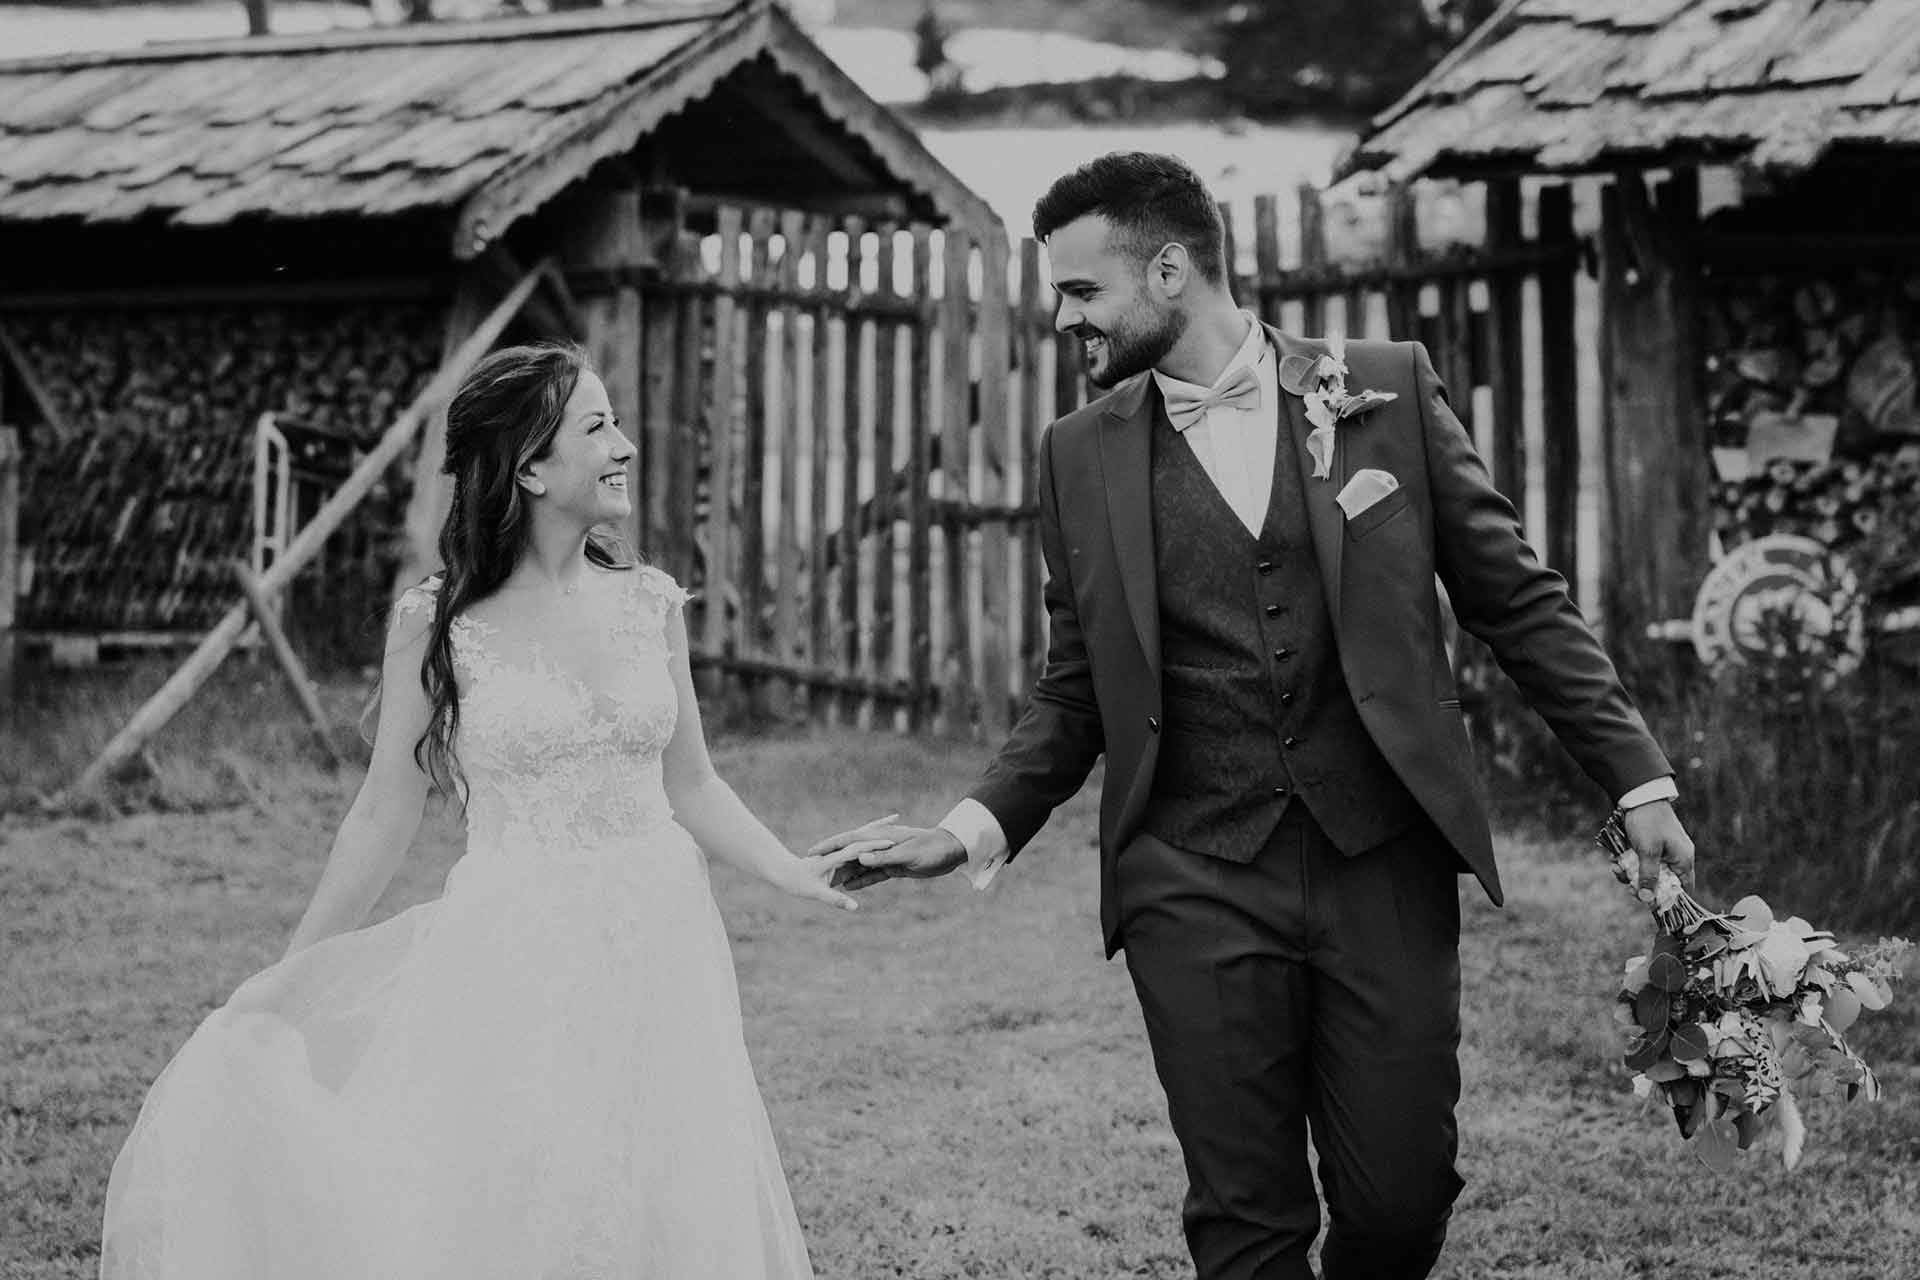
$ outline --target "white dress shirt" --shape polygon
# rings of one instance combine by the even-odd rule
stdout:
[[[1244,409],[1226,405],[1209,406],[1202,421],[1180,433],[1211,480],[1251,534],[1259,536],[1271,501],[1281,407],[1277,379],[1277,359],[1264,328],[1250,312],[1243,311],[1249,326],[1249,335],[1209,388],[1182,382],[1154,369],[1151,375],[1165,397],[1169,389],[1197,398],[1222,387],[1233,372],[1244,365],[1253,365],[1260,393],[1258,405]],[[977,889],[986,889],[1006,859],[1009,847],[1003,829],[989,809],[971,798],[963,798],[938,825],[957,837],[967,852],[966,873]],[[1662,777],[1637,786],[1620,798],[1619,807],[1627,809],[1656,800],[1677,798],[1677,789],[1671,777]]]

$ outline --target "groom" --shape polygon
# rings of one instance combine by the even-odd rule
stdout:
[[[1201,1280],[1310,1280],[1308,1250],[1321,1225],[1307,1148],[1312,1141],[1332,1221],[1321,1259],[1327,1280],[1412,1280],[1430,1273],[1462,1182],[1455,1170],[1459,1023],[1458,874],[1471,871],[1497,905],[1503,896],[1441,630],[1436,573],[1464,627],[1484,639],[1576,760],[1624,809],[1646,892],[1662,862],[1690,881],[1693,846],[1673,812],[1671,770],[1556,574],[1541,565],[1472,446],[1420,344],[1357,340],[1345,348],[1345,390],[1376,406],[1316,433],[1304,393],[1324,390],[1328,344],[1264,328],[1230,296],[1218,207],[1192,171],[1171,156],[1109,154],[1056,181],[1034,210],[1060,300],[1056,327],[1081,341],[1090,380],[1111,394],[1053,423],[1041,441],[1037,497],[1051,631],[1046,668],[1016,729],[975,786],[937,828],[871,827],[824,840],[816,853],[877,832],[897,843],[863,857],[848,885],[966,870],[982,888],[1107,755],[1101,810],[1101,914],[1108,956],[1124,948],[1190,1181],[1182,1219]]]

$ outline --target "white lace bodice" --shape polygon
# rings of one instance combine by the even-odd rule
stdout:
[[[592,653],[593,684],[552,656],[554,635],[506,636],[493,624],[462,614],[450,626],[460,699],[460,722],[454,749],[467,782],[468,855],[531,850],[560,860],[628,842],[672,820],[662,780],[661,757],[677,723],[677,693],[669,671],[666,623],[689,596],[668,574],[649,565],[625,575],[615,591],[582,599],[566,647]],[[439,580],[409,590],[395,606],[399,611],[432,610]]]

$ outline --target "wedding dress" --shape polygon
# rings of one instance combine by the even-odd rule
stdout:
[[[154,1084],[109,1181],[102,1255],[104,1280],[798,1280],[812,1274],[745,1045],[730,952],[700,849],[670,815],[660,760],[677,718],[664,625],[686,596],[664,572],[641,568],[588,624],[606,640],[596,688],[549,657],[548,646],[461,616],[450,629],[462,698],[457,753],[469,786],[466,852],[449,873],[443,896],[376,925],[318,943],[250,979],[199,1027]],[[431,610],[432,595],[416,587],[398,607]]]

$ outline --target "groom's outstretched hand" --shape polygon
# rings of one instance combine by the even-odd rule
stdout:
[[[871,823],[826,837],[808,849],[809,856],[829,855],[856,842],[889,841],[888,847],[866,850],[854,860],[836,869],[835,887],[856,891],[892,878],[931,878],[946,874],[966,862],[966,851],[957,836],[943,828],[921,828],[882,823]]]
[[[1621,815],[1624,832],[1639,860],[1639,895],[1643,901],[1651,901],[1661,866],[1671,869],[1684,888],[1691,892],[1694,886],[1695,847],[1669,800],[1660,800],[1636,806]]]

